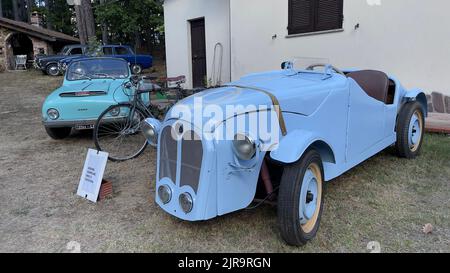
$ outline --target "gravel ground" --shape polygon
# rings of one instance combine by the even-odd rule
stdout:
[[[332,252],[368,252],[367,246],[370,241],[380,242],[382,252],[450,252],[450,137],[441,135],[427,135],[423,154],[418,160],[410,161],[397,158],[387,151],[356,168],[328,185],[323,220],[317,239],[303,248],[288,247],[281,241],[277,228],[275,207],[265,206],[253,211],[242,211],[203,223],[189,223],[177,220],[161,211],[154,203],[155,152],[150,148],[140,159],[120,164],[108,163],[105,177],[114,183],[114,197],[95,205],[75,196],[87,149],[93,146],[90,132],[76,133],[65,141],[54,141],[49,138],[41,124],[40,109],[45,97],[60,84],[62,78],[52,78],[33,72],[0,73],[0,252],[70,252],[71,241],[79,243],[83,252]],[[428,235],[422,234],[422,227],[429,222],[435,227],[433,233]]]

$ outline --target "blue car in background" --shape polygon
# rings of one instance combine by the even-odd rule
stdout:
[[[153,57],[149,55],[135,54],[134,50],[130,46],[122,45],[102,45],[99,53],[98,51],[89,57],[99,56],[119,58],[126,60],[130,65],[131,70],[133,74],[139,74],[145,69],[151,68],[153,65]],[[58,66],[60,73],[64,74],[67,68],[73,61],[82,59],[86,58],[86,55],[73,55],[62,59],[58,61]]]
[[[113,105],[123,102],[128,102],[131,96],[135,90],[128,84],[131,80],[132,75],[129,64],[126,60],[117,58],[105,57],[99,57],[95,58],[86,58],[75,60],[69,65],[62,86],[49,95],[43,104],[42,113],[43,124],[49,136],[54,139],[63,139],[69,136],[73,129],[80,130],[93,129],[98,117],[108,108]],[[148,96],[143,98],[143,102],[149,102]],[[116,116],[113,112],[111,115]]]

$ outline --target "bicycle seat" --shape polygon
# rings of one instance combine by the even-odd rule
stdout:
[[[151,92],[160,90],[162,88],[158,85],[153,83],[143,82],[139,84],[137,90],[140,93],[149,93]]]

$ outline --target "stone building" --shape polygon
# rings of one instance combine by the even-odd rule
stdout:
[[[12,20],[5,18],[0,18],[0,72],[6,70],[12,70],[15,66],[15,55],[27,55],[30,63],[31,63],[36,55],[43,54],[53,54],[60,51],[64,45],[79,43],[79,39],[62,33],[45,29],[41,27],[41,20],[38,14],[33,14],[31,22],[32,24]]]

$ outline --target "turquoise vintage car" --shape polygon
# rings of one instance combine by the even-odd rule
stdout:
[[[187,221],[203,221],[247,208],[255,199],[277,201],[279,229],[282,237],[289,245],[300,246],[315,238],[323,211],[324,182],[334,179],[388,147],[394,145],[400,157],[411,158],[418,156],[422,147],[427,109],[427,101],[424,92],[418,89],[406,90],[395,77],[380,71],[368,70],[341,70],[329,64],[317,63],[296,68],[292,62],[285,62],[280,70],[249,75],[222,87],[201,92],[180,102],[171,109],[163,122],[155,119],[147,119],[142,128],[150,144],[158,148],[158,156],[156,178],[156,203],[169,214]]]
[[[128,102],[133,90],[133,85],[129,84],[132,76],[128,62],[122,59],[114,58],[85,58],[73,62],[68,68],[62,86],[57,89],[47,97],[42,108],[42,114],[43,124],[49,136],[54,139],[62,139],[68,137],[73,129],[80,130],[93,129],[98,118],[108,107],[123,102]],[[111,113],[112,117],[121,113]],[[143,101],[149,102],[148,96]]]

